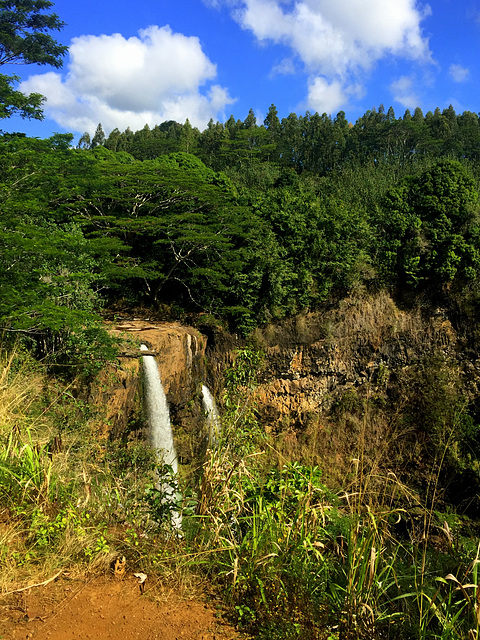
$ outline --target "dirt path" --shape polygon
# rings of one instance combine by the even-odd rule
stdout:
[[[86,581],[67,580],[64,576],[48,585],[12,595],[2,602],[0,613],[0,640],[181,640],[239,640],[242,636],[217,616],[214,608],[202,603],[181,600],[178,596],[169,596],[167,601],[156,603],[149,595],[148,588],[142,596],[136,577],[130,576],[120,581],[104,577]]]

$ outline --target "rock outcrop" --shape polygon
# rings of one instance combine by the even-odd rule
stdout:
[[[336,311],[323,314],[310,314],[300,317],[284,326],[282,330],[266,329],[259,336],[266,356],[262,382],[258,390],[259,412],[263,423],[275,432],[284,427],[303,428],[311,417],[329,411],[338,398],[350,390],[360,390],[367,386],[377,389],[386,385],[391,374],[413,366],[434,354],[440,354],[446,359],[457,358],[458,339],[450,323],[441,313],[426,321],[419,310],[407,313],[398,309],[388,295],[384,294],[368,299],[346,299]]]
[[[448,404],[448,398],[460,393],[464,402],[477,402],[480,395],[480,361],[472,351],[468,352],[443,311],[423,315],[422,309],[405,311],[398,308],[387,293],[371,296],[353,297],[343,300],[338,307],[322,312],[305,314],[278,325],[271,325],[256,331],[252,341],[265,355],[256,396],[256,410],[261,427],[281,440],[288,436],[293,443],[301,441],[304,451],[312,452],[314,440],[323,457],[336,456],[341,449],[345,458],[352,457],[366,419],[365,407],[370,406],[368,441],[371,450],[379,450],[388,439],[400,441],[391,429],[411,424],[410,435],[402,446],[410,448],[412,463],[420,464],[414,444],[429,416],[418,417],[412,413],[418,398],[424,403],[431,389],[438,389],[439,401]],[[169,405],[176,446],[181,462],[193,461],[206,443],[206,423],[202,400],[201,385],[207,383],[221,409],[225,371],[233,362],[236,350],[246,343],[219,327],[207,326],[201,331],[175,323],[152,323],[136,320],[110,326],[111,330],[125,340],[125,353],[115,370],[107,371],[96,394],[98,404],[104,408],[104,430],[113,435],[121,433],[134,415],[141,416],[141,379],[140,344],[145,344],[155,353]]]
[[[302,430],[312,419],[327,414],[339,399],[351,392],[365,393],[367,388],[386,391],[392,376],[404,372],[435,355],[440,356],[446,361],[457,362],[459,367],[476,369],[478,375],[472,377],[471,384],[480,377],[480,361],[472,362],[463,359],[462,345],[445,314],[440,310],[433,316],[423,317],[421,309],[406,312],[398,308],[387,293],[369,297],[352,297],[341,302],[338,308],[322,312],[304,314],[279,325],[271,325],[256,331],[254,338],[256,345],[265,355],[265,362],[257,392],[257,408],[260,421],[268,431],[275,433],[287,430]],[[239,341],[228,341],[221,330],[211,340],[206,352],[210,370],[218,384],[222,378],[222,372],[230,365],[234,349],[240,345]]]
[[[172,423],[177,440],[182,440],[182,435],[196,426],[201,431],[204,422],[201,401],[201,385],[205,378],[205,337],[193,328],[183,326],[178,323],[152,323],[137,319],[109,325],[110,332],[124,340],[124,350],[116,366],[103,373],[99,383],[92,393],[96,405],[101,408],[103,432],[111,436],[117,436],[124,431],[134,415],[141,416],[141,358],[140,345],[145,344],[155,355],[163,385],[169,405]],[[182,444],[177,449],[182,457]],[[201,438],[203,434],[196,434]]]

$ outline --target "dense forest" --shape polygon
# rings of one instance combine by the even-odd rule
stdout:
[[[204,132],[172,122],[134,132],[112,132],[106,139],[100,124],[91,141],[86,133],[73,149],[71,134],[56,134],[46,141],[6,133],[1,139],[2,219],[1,317],[4,330],[21,332],[45,348],[54,343],[58,358],[91,315],[105,305],[151,306],[168,314],[210,314],[246,336],[256,325],[334,302],[360,286],[372,291],[387,287],[400,302],[446,306],[461,315],[476,305],[480,266],[478,212],[480,125],[476,113],[456,115],[452,107],[423,116],[419,109],[396,120],[392,109],[368,112],[352,126],[340,112],[334,120],[324,114],[291,115],[280,121],[272,104],[264,124],[258,127],[252,111],[243,122],[231,118],[224,124],[211,122]]]

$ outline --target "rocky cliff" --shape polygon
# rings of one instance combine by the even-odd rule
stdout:
[[[382,473],[392,471],[403,479],[415,476],[417,489],[426,488],[435,459],[444,459],[445,483],[460,496],[456,474],[470,455],[480,455],[480,451],[471,453],[476,447],[475,424],[480,424],[480,360],[477,353],[460,338],[443,310],[401,310],[387,293],[372,296],[352,297],[342,301],[339,306],[322,312],[305,314],[278,325],[271,325],[255,332],[252,343],[264,353],[264,363],[256,393],[258,419],[271,438],[270,444],[286,459],[296,459],[319,465],[343,483],[360,457],[372,474],[382,468]],[[209,341],[206,354],[217,380],[230,361],[234,349],[229,345],[229,358],[225,351],[226,338],[221,331]],[[467,492],[462,499],[466,502],[473,497]]]
[[[104,372],[98,384],[92,392],[96,405],[101,408],[102,421],[102,431],[111,436],[117,436],[123,432],[136,415],[135,425],[142,424],[141,415],[142,393],[141,358],[140,345],[145,344],[155,356],[159,369],[162,382],[167,397],[176,438],[180,443],[177,447],[180,457],[191,455],[191,451],[197,441],[202,439],[204,419],[201,398],[201,386],[205,378],[205,355],[206,339],[201,333],[190,327],[183,326],[178,323],[152,323],[138,319],[108,325],[111,333],[123,340],[123,352],[115,366]],[[186,447],[182,443],[185,439],[188,443]]]
[[[328,412],[344,393],[355,390],[360,393],[367,388],[387,388],[389,378],[435,355],[440,355],[446,360],[457,359],[461,347],[450,322],[439,312],[436,316],[424,319],[420,310],[406,312],[399,309],[388,295],[383,294],[372,298],[350,299],[343,301],[338,309],[323,313],[306,314],[280,327],[269,327],[258,333],[257,338],[265,353],[265,368],[258,392],[259,410],[262,420],[271,430],[277,430],[283,426],[304,427],[312,416]]]
[[[480,405],[480,361],[458,336],[444,312],[423,313],[422,309],[402,311],[385,292],[374,296],[351,297],[330,310],[302,315],[278,325],[270,325],[256,332],[249,342],[264,353],[264,364],[256,393],[256,410],[260,424],[273,436],[274,445],[289,455],[336,468],[339,474],[344,474],[361,447],[373,466],[387,463],[405,472],[426,464],[430,450],[440,447],[460,414]],[[129,347],[116,370],[107,374],[98,397],[106,409],[105,423],[118,434],[141,405],[139,346],[142,342],[155,352],[170,408],[175,438],[181,461],[187,462],[197,457],[205,437],[205,419],[201,397],[201,385],[207,383],[221,407],[225,370],[233,363],[235,351],[245,343],[221,328],[201,327],[197,330],[174,323],[151,323],[136,320],[112,326],[112,331],[126,339]]]

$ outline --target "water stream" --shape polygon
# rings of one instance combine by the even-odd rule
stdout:
[[[206,420],[208,429],[209,447],[216,447],[221,433],[221,422],[219,413],[214,399],[209,389],[204,385],[202,385],[203,403],[206,414]]]
[[[157,364],[154,356],[147,355],[143,357],[144,377],[144,405],[149,427],[149,443],[156,452],[159,465],[167,465],[172,468],[173,477],[171,482],[159,482],[156,487],[164,492],[164,502],[174,502],[178,491],[176,478],[178,471],[178,461],[173,438],[168,405]],[[172,511],[172,524],[176,530],[181,528],[181,516],[177,511]],[[141,345],[141,351],[149,351],[146,345]]]

